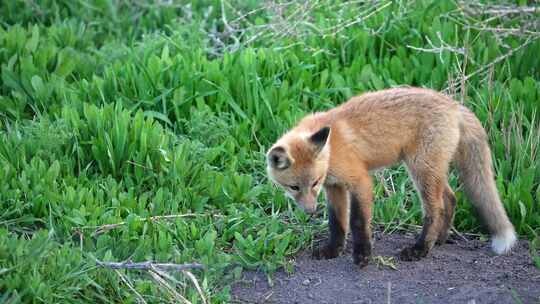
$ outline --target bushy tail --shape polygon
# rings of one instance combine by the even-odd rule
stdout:
[[[492,248],[495,253],[500,254],[508,252],[512,247],[516,240],[516,234],[514,228],[507,215],[498,194],[494,179],[490,149],[487,140],[487,136],[481,124],[474,114],[464,107],[461,108],[462,118],[460,129],[460,140],[455,160],[466,193],[473,203],[490,232],[492,236]]]

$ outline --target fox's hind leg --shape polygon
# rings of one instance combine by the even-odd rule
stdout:
[[[400,256],[402,260],[417,260],[427,255],[438,239],[445,238],[453,217],[453,203],[455,199],[451,190],[448,186],[447,172],[459,142],[459,132],[458,121],[450,116],[441,115],[434,122],[421,128],[416,141],[404,149],[404,160],[418,192],[421,198],[423,209],[423,227],[420,235],[413,246],[403,249]]]
[[[434,141],[430,147],[420,146],[415,154],[411,157],[405,159],[410,176],[413,178],[416,188],[420,195],[422,203],[424,216],[423,221],[423,229],[415,244],[411,247],[405,248],[401,253],[401,259],[410,261],[419,259],[427,255],[436,242],[441,236],[445,239],[453,217],[453,205],[452,201],[456,202],[453,194],[447,185],[447,173],[452,156],[455,149],[455,145],[448,145],[448,141],[446,141],[447,146],[437,146],[437,141]],[[447,206],[444,205],[447,200],[448,202]]]
[[[417,189],[420,194],[422,202],[424,215],[423,222],[423,227],[421,233],[416,242],[412,247],[408,247],[402,250],[400,256],[402,260],[410,261],[419,259],[426,256],[433,246],[438,238],[445,221],[444,216],[444,206],[443,197],[444,185],[443,176],[437,176],[434,172],[417,170],[419,168],[409,169],[413,176]]]
[[[329,229],[330,235],[327,244],[324,246],[319,248],[315,248],[313,252],[313,256],[318,259],[330,259],[338,256],[345,243],[345,236],[347,232],[348,222],[348,213],[349,203],[345,187],[338,185],[325,186],[325,189],[329,220]]]
[[[443,225],[439,234],[437,242],[440,245],[445,243],[448,237],[449,231],[452,226],[454,216],[455,212],[456,203],[457,203],[455,196],[452,190],[447,183],[445,189],[443,193],[444,207],[444,216]]]

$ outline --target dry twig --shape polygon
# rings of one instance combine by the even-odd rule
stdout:
[[[143,297],[135,289],[127,277],[120,272],[119,269],[143,270],[148,272],[157,283],[166,290],[173,299],[185,303],[191,303],[175,289],[175,285],[179,284],[184,287],[186,286],[165,272],[166,270],[179,271],[190,279],[199,294],[203,303],[207,304],[207,300],[197,280],[193,274],[187,270],[192,269],[204,269],[203,265],[196,263],[177,264],[169,263],[157,263],[150,261],[136,263],[132,262],[104,262],[96,259],[97,266],[107,268],[113,269],[121,279],[135,294],[139,303],[146,303]],[[169,281],[175,284],[172,285],[167,281]]]
[[[114,269],[127,269],[150,270],[157,269],[170,270],[181,271],[189,269],[204,269],[204,266],[202,264],[194,263],[181,264],[165,263],[157,263],[150,261],[134,263],[132,262],[104,262],[96,259],[97,266],[109,268]]]
[[[147,303],[139,292],[136,291],[136,290],[131,283],[128,278],[117,269],[115,269],[116,274],[121,278],[121,279],[136,296],[138,300],[139,303],[143,303],[145,304]]]
[[[425,37],[429,48],[412,46],[408,45],[409,48],[424,52],[439,54],[439,59],[444,63],[442,53],[449,52],[454,55],[458,61],[457,68],[458,75],[455,80],[453,75],[449,75],[447,86],[443,91],[454,95],[460,92],[462,102],[467,95],[466,88],[467,81],[476,76],[481,76],[489,82],[492,76],[493,68],[540,38],[540,6],[519,6],[508,4],[501,4],[483,3],[476,1],[470,1],[456,0],[457,9],[443,16],[461,25],[466,29],[471,29],[479,35],[490,35],[504,50],[501,55],[487,63],[479,66],[469,74],[465,73],[469,62],[474,66],[478,64],[469,55],[467,41],[463,41],[464,45],[453,46],[443,40],[440,33],[437,33],[438,45],[432,42],[429,37]],[[509,37],[516,39],[521,43],[517,46],[511,47]]]
[[[161,286],[165,288],[171,296],[173,298],[177,301],[179,301],[187,304],[191,304],[191,302],[184,297],[179,293],[176,290],[176,289],[169,284],[158,274],[158,272],[150,270],[149,272],[153,279]]]
[[[282,2],[275,0],[265,1],[259,6],[247,12],[241,11],[226,0],[220,0],[222,26],[215,25],[209,30],[204,28],[200,29],[210,38],[211,44],[208,52],[219,57],[226,52],[232,53],[244,47],[250,46],[256,43],[272,42],[279,41],[283,38],[291,38],[282,41],[292,41],[286,45],[273,45],[275,49],[281,50],[296,46],[304,47],[313,54],[325,53],[335,55],[330,50],[319,47],[311,46],[307,43],[306,38],[316,35],[322,37],[335,36],[339,35],[346,37],[342,32],[351,27],[357,26],[362,28],[373,35],[379,35],[383,33],[383,26],[375,30],[366,25],[366,20],[394,4],[400,5],[397,13],[386,25],[394,24],[398,20],[405,17],[408,13],[408,6],[402,4],[410,0],[393,1],[387,0],[355,0],[344,3],[338,3],[328,0],[320,0],[306,1],[294,0]],[[336,12],[336,18],[328,18],[329,24],[324,28],[319,28],[314,21],[321,10]],[[264,24],[255,24],[249,19],[255,15],[260,15],[267,19]],[[225,8],[229,9],[235,16],[227,18]]]
[[[203,302],[203,303],[207,303],[206,299],[202,290],[195,276],[190,272],[186,270],[182,272],[192,281],[192,282],[200,296]]]

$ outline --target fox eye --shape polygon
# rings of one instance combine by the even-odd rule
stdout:
[[[294,186],[289,186],[290,189],[294,191],[299,191],[299,187],[297,186],[296,186],[292,185]]]
[[[315,185],[316,187],[319,182],[321,178],[317,179],[312,185],[312,189],[313,187],[314,189]]]

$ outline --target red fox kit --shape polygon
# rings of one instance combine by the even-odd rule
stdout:
[[[508,252],[516,241],[515,230],[508,218],[497,192],[491,165],[491,156],[486,134],[480,122],[471,111],[446,96],[431,90],[416,88],[395,88],[365,94],[352,98],[347,102],[326,112],[312,114],[302,119],[297,126],[282,136],[267,152],[268,173],[271,179],[280,186],[308,213],[315,211],[317,198],[323,187],[325,191],[328,209],[330,237],[326,245],[314,251],[314,257],[329,259],[338,256],[343,245],[349,226],[352,237],[354,263],[363,266],[368,263],[371,252],[372,182],[369,171],[404,161],[422,202],[424,218],[422,231],[415,244],[402,250],[399,257],[404,260],[417,260],[427,255],[435,243],[444,243],[453,221],[456,199],[446,179],[451,161],[456,165],[465,189],[492,235],[492,250],[498,254]]]

